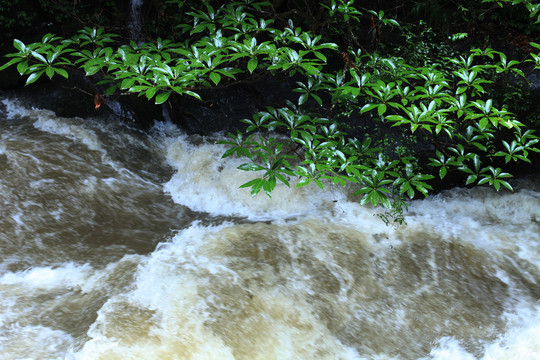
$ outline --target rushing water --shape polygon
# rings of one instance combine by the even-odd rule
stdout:
[[[271,199],[260,195],[253,200],[246,189],[237,187],[254,175],[235,170],[241,159],[220,159],[224,149],[215,139],[185,136],[172,125],[157,124],[149,136],[107,119],[59,118],[49,111],[34,109],[15,100],[3,99],[0,112],[0,359],[188,359],[197,360],[312,359],[540,359],[540,183],[536,178],[515,183],[516,193],[456,189],[412,204],[407,217],[408,225],[397,229],[384,226],[374,210],[359,206],[356,199],[337,187],[323,193],[315,187],[294,188],[277,187]]]

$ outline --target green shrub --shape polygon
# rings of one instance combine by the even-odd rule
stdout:
[[[428,195],[433,189],[432,183],[450,176],[466,185],[491,185],[498,191],[502,187],[513,190],[508,180],[512,175],[503,169],[511,162],[529,162],[529,152],[538,152],[536,134],[514,116],[511,104],[494,98],[496,80],[509,74],[524,79],[520,61],[508,59],[504,53],[488,48],[475,48],[459,54],[432,46],[428,27],[416,35],[383,12],[358,8],[353,1],[331,1],[321,8],[327,12],[324,33],[317,34],[297,26],[290,19],[284,27],[274,24],[271,3],[239,1],[214,7],[211,1],[183,13],[189,18],[177,27],[184,37],[181,42],[159,39],[141,44],[117,42],[117,35],[107,33],[101,28],[86,28],[68,40],[47,33],[39,43],[27,44],[14,40],[15,52],[8,55],[11,59],[0,70],[14,65],[29,85],[43,76],[50,78],[57,75],[67,78],[70,71],[83,71],[105,89],[104,94],[136,93],[158,104],[168,101],[170,96],[189,96],[200,100],[199,89],[223,86],[263,74],[288,77],[294,85],[294,95],[282,106],[262,109],[244,122],[247,129],[230,134],[223,143],[231,146],[222,157],[237,156],[247,159],[238,169],[255,172],[255,178],[240,187],[249,187],[255,197],[261,190],[270,196],[278,181],[289,186],[291,178],[298,177],[297,187],[314,183],[323,189],[325,182],[355,186],[362,204],[380,205],[393,210],[381,216],[388,222],[391,218],[399,221],[407,199]],[[355,40],[344,30],[344,49],[331,41],[344,23],[358,28],[368,18],[376,28],[401,32],[407,41],[393,55],[388,52],[384,55],[354,46]],[[540,69],[540,54],[532,53],[526,61]],[[173,2],[184,10],[184,2]],[[540,44],[530,43],[535,49],[540,50]]]

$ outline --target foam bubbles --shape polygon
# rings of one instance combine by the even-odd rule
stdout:
[[[53,134],[62,135],[81,142],[86,145],[90,149],[104,152],[104,149],[102,148],[95,132],[78,124],[84,119],[70,119],[57,117],[53,111],[49,110],[30,108],[26,107],[16,100],[2,99],[2,103],[6,106],[7,119],[27,117],[35,119],[34,126],[38,129]]]
[[[62,331],[39,325],[32,326],[32,325],[23,326],[16,324],[7,329],[4,329],[0,337],[0,344],[1,358],[6,359],[35,360],[33,359],[62,359],[65,353],[65,349],[75,340],[68,334]]]
[[[197,144],[192,144],[187,136],[181,136],[170,140],[167,153],[167,160],[175,167],[176,172],[165,187],[175,201],[194,210],[220,215],[232,215],[244,217],[254,220],[274,219],[290,217],[300,214],[319,213],[333,209],[333,200],[342,195],[321,191],[314,185],[295,189],[295,182],[292,180],[290,189],[283,184],[277,184],[270,199],[262,192],[255,197],[251,196],[250,189],[240,189],[239,186],[263,174],[259,172],[247,172],[236,169],[247,160],[231,157],[220,159],[227,147],[207,141]]]
[[[362,359],[354,349],[343,344],[317,315],[301,291],[297,296],[273,281],[278,279],[271,269],[244,268],[235,263],[234,257],[227,255],[227,238],[237,229],[240,235],[248,229],[244,227],[237,228],[229,224],[211,228],[194,225],[176,236],[173,242],[165,244],[155,251],[139,269],[134,290],[111,299],[100,309],[98,318],[89,331],[90,339],[79,352],[71,354],[74,359],[146,358],[148,353],[158,358],[179,357],[183,359],[235,360],[270,359],[310,359],[347,360]],[[253,283],[254,278],[260,278],[261,284]]]
[[[23,286],[27,288],[50,290],[57,287],[72,287],[81,285],[88,276],[91,269],[88,264],[80,266],[73,264],[66,264],[62,266],[54,268],[50,267],[39,267],[16,273],[8,272],[0,277],[0,284],[7,285],[14,285]]]
[[[514,312],[507,315],[509,325],[507,331],[499,337],[497,341],[487,345],[484,358],[486,360],[504,360],[508,359],[535,360],[540,358],[540,304],[533,308],[524,304]]]
[[[460,342],[454,338],[446,337],[440,339],[431,351],[429,357],[422,358],[425,360],[452,360],[456,359],[463,360],[511,360],[515,359],[526,360],[535,360],[540,358],[540,306],[533,308],[527,306],[517,307],[515,312],[508,315],[509,321],[507,331],[499,336],[495,341],[485,342],[483,346],[483,355],[480,357],[476,357],[464,349]]]

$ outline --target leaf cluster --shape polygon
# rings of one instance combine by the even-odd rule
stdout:
[[[14,65],[29,85],[44,75],[50,78],[57,75],[67,78],[70,71],[82,71],[106,89],[104,94],[134,93],[160,104],[175,96],[186,95],[201,100],[200,89],[226,86],[263,74],[288,77],[294,81],[293,97],[283,107],[268,107],[243,120],[247,130],[229,134],[228,139],[220,142],[229,146],[223,157],[236,156],[247,159],[238,169],[254,172],[257,176],[240,187],[250,188],[253,197],[263,190],[269,197],[279,181],[289,187],[293,178],[297,178],[296,187],[313,183],[322,189],[331,184],[354,187],[361,204],[381,205],[392,210],[382,217],[400,219],[407,199],[430,195],[434,181],[441,181],[451,175],[467,185],[491,185],[498,191],[502,187],[513,190],[507,179],[513,175],[502,169],[509,163],[520,162],[530,163],[529,154],[538,151],[539,137],[512,113],[509,106],[491,96],[498,78],[510,75],[524,79],[523,63],[540,69],[540,53],[533,53],[524,61],[510,59],[503,53],[489,48],[477,49],[433,61],[428,60],[433,49],[427,48],[426,62],[418,58],[365,52],[361,47],[343,49],[323,36],[298,27],[290,19],[285,27],[277,26],[271,16],[272,4],[265,2],[237,1],[218,6],[206,1],[185,12],[190,20],[178,27],[186,35],[183,43],[160,39],[145,43],[119,43],[117,37],[101,29],[85,28],[72,38],[64,39],[47,33],[40,42],[27,45],[18,40],[13,41],[16,52],[7,55],[11,58],[0,70]],[[323,7],[337,29],[341,21],[351,23],[363,21],[365,13],[377,20],[377,26],[388,26],[403,30],[404,37],[409,30],[380,11],[361,9],[351,0],[332,1]],[[343,66],[329,64],[328,58],[343,58]],[[533,49],[540,50],[540,45],[531,42]],[[183,11],[184,2],[174,1]]]

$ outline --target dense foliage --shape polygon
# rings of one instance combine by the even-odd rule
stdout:
[[[240,156],[247,160],[239,169],[256,172],[255,178],[241,186],[250,188],[253,196],[263,190],[269,197],[277,182],[288,185],[292,178],[298,177],[297,187],[313,183],[322,188],[327,184],[354,185],[363,204],[382,205],[392,211],[383,216],[388,220],[393,214],[399,222],[405,199],[429,194],[435,183],[452,177],[452,182],[467,185],[492,185],[497,191],[502,187],[510,189],[508,166],[520,162],[530,163],[529,152],[538,152],[538,137],[532,128],[539,118],[517,119],[513,107],[528,88],[527,71],[540,68],[540,45],[533,42],[526,44],[532,52],[525,58],[512,59],[502,51],[485,46],[459,50],[459,42],[466,43],[468,34],[460,31],[440,40],[425,21],[414,26],[401,24],[382,10],[366,9],[349,0],[332,0],[318,4],[310,10],[320,21],[311,23],[294,12],[284,19],[270,3],[253,1],[203,2],[168,1],[178,10],[175,38],[138,43],[119,41],[119,37],[100,28],[85,28],[69,39],[47,34],[39,42],[27,44],[15,39],[16,52],[9,54],[11,60],[0,69],[12,66],[32,84],[42,77],[60,76],[68,78],[71,71],[81,70],[103,89],[103,97],[121,93],[136,93],[158,104],[167,102],[171,96],[191,96],[196,101],[201,100],[200,89],[224,86],[258,77],[270,76],[292,85],[292,95],[282,104],[262,109],[243,121],[245,127],[229,134],[226,143],[230,147],[223,156]],[[539,6],[528,1],[514,0],[514,4],[523,2],[535,22],[539,14]],[[498,92],[503,85],[512,91]]]

